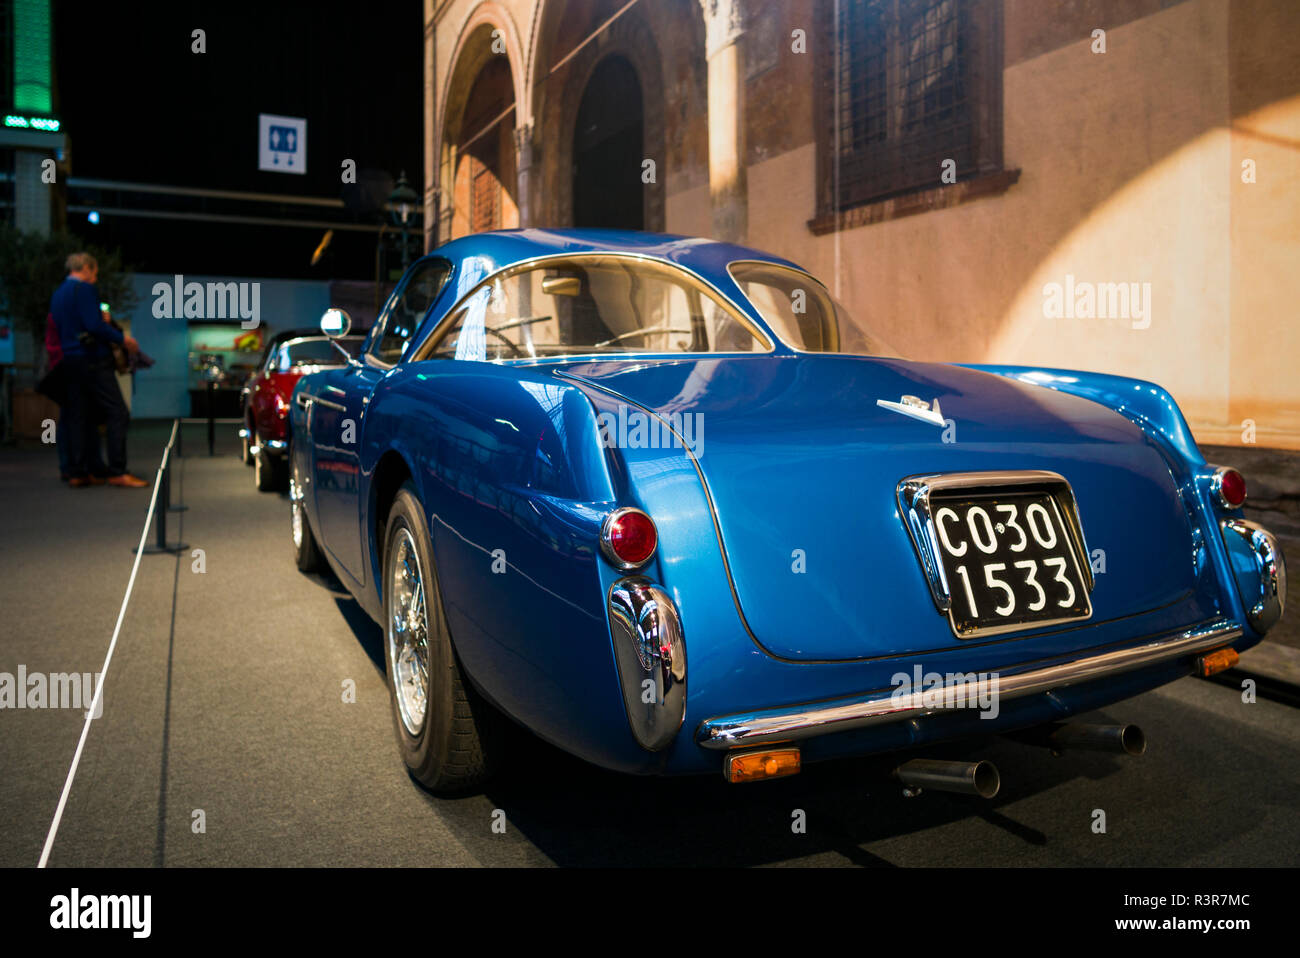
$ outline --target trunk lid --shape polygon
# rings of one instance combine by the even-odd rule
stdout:
[[[922,474],[1004,470],[1049,470],[1065,476],[1077,499],[1087,548],[1105,562],[1092,593],[1092,623],[1136,614],[1175,603],[1196,587],[1191,530],[1172,476],[1161,454],[1133,423],[1105,407],[1073,396],[958,366],[822,354],[573,365],[564,372],[664,416],[691,413],[691,442],[715,510],[739,604],[754,636],[771,654],[793,660],[847,660],[949,648],[961,644],[935,606],[895,497],[900,480]],[[877,400],[898,403],[905,394],[938,403],[947,422],[941,426],[879,406]],[[999,638],[1014,639],[1034,632],[1029,628]]]

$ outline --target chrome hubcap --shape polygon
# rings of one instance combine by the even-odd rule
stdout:
[[[419,733],[424,721],[428,696],[428,643],[427,616],[423,578],[415,543],[409,531],[404,528],[398,531],[391,568],[388,593],[388,655],[400,715],[407,732],[413,736]]]
[[[301,497],[295,481],[290,479],[291,522],[293,541],[296,548],[301,548],[302,542],[302,526]]]

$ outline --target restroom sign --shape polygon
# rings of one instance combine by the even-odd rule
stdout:
[[[258,170],[305,175],[306,169],[306,119],[268,114],[259,114],[259,147]]]

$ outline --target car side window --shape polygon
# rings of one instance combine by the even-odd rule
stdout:
[[[431,260],[419,264],[410,272],[395,292],[370,342],[367,353],[386,365],[396,364],[401,358],[412,337],[435,300],[450,272],[450,265],[445,260]]]

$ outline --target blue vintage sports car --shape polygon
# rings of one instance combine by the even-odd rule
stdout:
[[[504,716],[567,751],[606,768],[648,774],[715,773],[737,783],[792,775],[806,761],[886,752],[991,733],[1019,733],[1049,746],[1141,751],[1141,732],[1132,726],[1081,726],[1065,720],[1179,678],[1225,670],[1279,618],[1285,594],[1285,565],[1273,535],[1242,517],[1245,482],[1234,469],[1206,465],[1171,395],[1149,382],[1084,372],[910,362],[853,324],[821,283],[789,261],[751,249],[702,239],[618,231],[529,229],[465,236],[434,250],[407,270],[369,334],[359,361],[303,377],[292,397],[290,462],[293,541],[301,570],[329,567],[384,630],[395,732],[411,775],[437,792],[478,785],[500,757]],[[993,794],[998,779],[990,764],[911,760],[895,773],[907,785]],[[322,324],[341,335],[351,320],[333,309]]]

